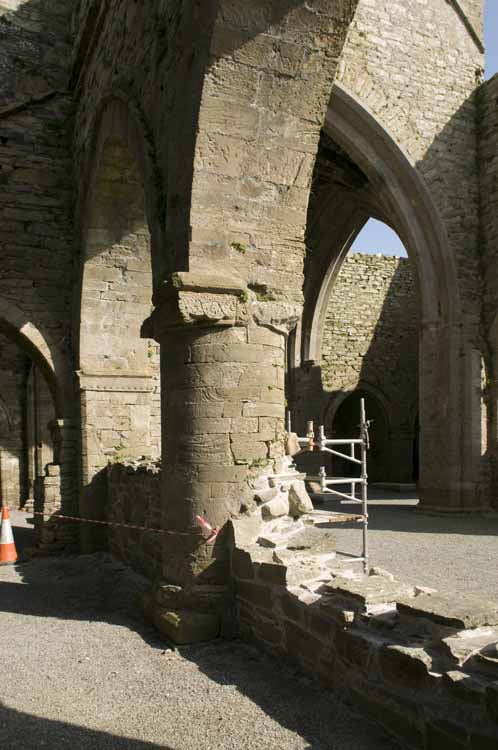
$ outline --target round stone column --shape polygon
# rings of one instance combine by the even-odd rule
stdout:
[[[163,526],[166,531],[163,544],[163,574],[166,582],[181,586],[196,584],[222,584],[228,581],[228,549],[224,526],[228,520],[244,511],[252,502],[250,479],[271,469],[284,450],[284,412],[285,330],[265,320],[262,305],[251,305],[244,288],[234,283],[186,273],[176,275],[162,291],[152,318],[155,339],[161,344],[162,444],[162,484]],[[214,543],[206,543],[209,531],[200,527],[197,515],[220,531]]]

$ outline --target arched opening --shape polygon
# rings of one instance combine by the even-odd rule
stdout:
[[[369,480],[372,483],[385,481],[391,465],[391,453],[390,449],[388,416],[380,400],[369,390],[360,388],[344,398],[339,405],[332,416],[328,433],[334,438],[349,438],[358,437],[359,431],[360,401],[364,398],[366,412],[370,425],[369,429],[370,449],[368,453],[367,465]],[[339,458],[334,458],[331,473],[335,476],[351,476],[351,464]]]
[[[0,480],[1,502],[10,508],[12,515],[12,524],[19,529],[21,546],[26,544],[33,546],[56,540],[56,533],[50,519],[52,514],[63,512],[63,494],[61,486],[60,455],[55,455],[54,441],[59,423],[54,398],[54,387],[50,388],[46,375],[47,370],[41,365],[41,357],[33,358],[35,350],[23,345],[20,335],[7,335],[2,331],[0,338]],[[28,523],[28,516],[34,512],[35,533]]]
[[[116,111],[111,108],[103,119],[94,169],[87,199],[81,284],[81,312],[79,336],[79,371],[81,398],[83,494],[81,500],[81,511],[89,517],[100,519],[106,514],[107,491],[106,466],[110,463],[143,457],[156,458],[160,455],[160,382],[158,345],[153,341],[141,337],[141,326],[152,310],[153,275],[151,254],[151,235],[147,218],[144,179],[135,153],[131,132],[123,123],[123,112],[119,110],[121,119],[116,120]],[[87,545],[101,544],[103,539],[85,531]]]
[[[372,454],[382,450],[383,457],[381,461],[374,460],[375,469],[370,480],[375,482],[408,484],[413,482],[413,409],[418,400],[418,372],[419,304],[411,265],[399,237],[386,225],[377,221],[368,221],[341,264],[329,297],[320,338],[322,345],[320,360],[322,386],[325,402],[329,398],[336,402],[365,383],[369,385],[371,392],[382,395],[383,411],[389,415],[389,430],[385,432],[381,450],[377,440],[372,440]],[[367,418],[378,421],[376,403],[379,398],[367,399],[367,407],[373,406],[375,417],[367,411]]]
[[[342,381],[338,389],[328,387],[323,378],[323,352],[327,318],[342,272],[355,257],[348,255],[357,237],[370,219],[381,221],[395,231],[407,252],[412,274],[413,297],[416,301],[417,326],[405,340],[404,351],[392,360],[386,351],[383,365],[384,375],[399,368],[400,358],[419,346],[420,366],[415,362],[411,368],[415,388],[420,388],[421,472],[421,493],[426,505],[440,505],[442,496],[455,503],[447,488],[455,485],[455,472],[462,473],[470,464],[455,465],[455,458],[462,450],[464,415],[441,408],[437,394],[449,394],[455,399],[461,387],[459,364],[452,359],[461,334],[457,324],[460,308],[456,270],[443,226],[424,181],[415,166],[368,110],[341,86],[335,85],[333,91],[316,161],[308,212],[307,249],[305,264],[305,303],[297,338],[290,402],[296,424],[302,429],[307,418],[322,423],[331,396],[358,388],[361,382],[372,382],[384,393],[384,383],[366,375],[363,362],[357,373],[350,372],[348,363],[335,356],[335,370],[343,366]],[[398,444],[404,444],[404,476],[392,476],[400,465],[399,455],[393,454],[391,472],[383,481],[410,481],[413,474],[413,425],[408,412],[414,399],[406,398],[407,414],[398,420]],[[370,280],[356,277],[357,292],[368,297]],[[390,412],[397,407],[399,396],[388,397]],[[359,310],[354,328],[361,329],[364,315]],[[385,315],[375,323],[384,325],[389,317]],[[368,361],[369,346],[362,354],[362,360]],[[397,267],[395,276],[403,276]],[[403,319],[400,308],[397,319]]]

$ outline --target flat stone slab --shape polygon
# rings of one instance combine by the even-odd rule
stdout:
[[[309,521],[315,524],[322,523],[333,524],[337,524],[353,522],[360,522],[364,519],[362,514],[346,513],[322,510],[315,510],[300,517],[303,522]]]
[[[251,545],[255,543],[261,531],[263,524],[260,516],[256,515],[254,515],[232,520],[232,524],[235,546],[239,548],[243,548]]]
[[[370,576],[359,578],[348,578],[338,577],[324,587],[329,591],[354,600],[366,607],[370,605],[388,604],[396,602],[399,598],[412,596],[414,592],[413,586],[397,581],[392,581],[383,576]]]
[[[322,554],[336,550],[336,537],[332,532],[310,526],[289,536],[286,546],[289,551],[301,551],[305,550],[310,554]]]
[[[459,594],[452,597],[438,593],[433,594],[422,594],[412,599],[404,599],[398,602],[397,608],[401,615],[425,619],[436,624],[461,630],[490,626],[498,626],[498,603],[463,594]]]
[[[486,646],[477,654],[473,660],[473,664],[481,670],[485,670],[494,680],[498,680],[498,643],[494,642]]]
[[[443,643],[451,656],[459,666],[463,666],[466,662],[487,647],[495,645],[498,641],[498,630],[489,628],[478,628],[473,630],[468,630],[462,631],[456,635],[441,639]]]
[[[295,564],[297,562],[304,562],[316,564],[316,563],[327,566],[327,563],[334,561],[336,558],[336,553],[333,551],[328,551],[318,554],[311,554],[307,551],[300,552],[283,549],[273,550],[273,560],[277,563],[288,566]],[[329,575],[333,575],[328,567],[327,568]]]

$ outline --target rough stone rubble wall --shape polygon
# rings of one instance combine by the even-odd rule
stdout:
[[[2,4],[0,8],[0,172],[1,197],[0,210],[0,243],[2,258],[2,272],[0,280],[0,295],[22,309],[27,320],[37,324],[44,334],[59,342],[68,351],[71,326],[71,299],[73,279],[72,185],[71,174],[72,101],[67,89],[71,48],[70,23],[72,4],[70,0]]]
[[[470,0],[460,7],[468,14],[464,19],[453,2],[427,2],[397,3],[362,0],[350,28],[337,79],[366,106],[381,125],[385,126],[423,177],[442,222],[430,253],[432,267],[424,280],[419,272],[427,267],[427,258],[417,258],[417,240],[412,241],[413,259],[422,300],[430,297],[428,279],[435,283],[437,303],[421,323],[421,483],[421,504],[430,509],[488,507],[486,465],[482,458],[483,451],[480,408],[481,394],[476,384],[483,342],[480,324],[482,280],[479,263],[479,204],[476,123],[476,87],[482,79],[483,60],[482,45],[468,25],[472,19],[479,34],[483,9],[482,0]],[[400,227],[399,233],[406,246],[411,240]],[[445,414],[441,406],[449,396],[451,404]],[[445,446],[443,462],[437,446]]]
[[[443,219],[457,265],[459,283],[467,321],[474,326],[474,337],[479,320],[480,280],[478,260],[479,205],[475,123],[475,104],[473,93],[482,75],[483,55],[451,2],[429,2],[418,0],[408,3],[393,3],[388,0],[360,0],[355,18],[351,25],[341,61],[338,79],[367,106],[407,152],[425,179]],[[483,0],[469,0],[462,6],[479,34],[482,29]]]
[[[147,529],[161,529],[161,516],[160,465],[152,462],[124,462],[108,466],[108,493],[107,520],[112,523],[143,527]],[[110,526],[108,535],[109,547],[112,554],[152,580],[161,575],[161,547],[162,539],[159,533],[122,527]]]
[[[411,265],[407,259],[374,255],[363,255],[354,253],[347,258],[341,268],[328,305],[323,337],[321,369],[323,388],[325,423],[330,434],[334,413],[344,395],[362,387],[369,387],[386,413],[389,432],[389,457],[397,464],[404,456],[403,467],[406,482],[411,480],[411,444],[407,452],[403,447],[404,443],[412,441],[414,436],[414,424],[418,409],[418,349],[419,305]],[[388,482],[391,478],[390,462],[383,467],[383,480]]]
[[[498,334],[498,275],[497,271],[498,243],[498,74],[481,86],[479,94],[478,126],[479,130],[479,155],[481,198],[481,229],[482,243],[481,260],[485,284],[483,304],[483,326],[486,333],[486,345],[485,357],[487,390],[486,395],[488,415],[487,423],[488,435],[487,448],[491,466],[490,493],[493,505],[498,508],[497,478],[498,474]]]
[[[0,469],[2,501],[12,508],[18,508],[26,497],[26,457],[24,449],[24,411],[26,382],[28,371],[28,359],[16,345],[3,336],[0,336],[0,396],[3,407],[0,412]]]
[[[398,736],[404,747],[427,750],[446,747],[456,750],[490,750],[496,747],[498,736],[498,661],[495,656],[498,637],[498,609],[495,602],[460,598],[400,582],[384,570],[373,569],[368,577],[356,576],[346,561],[333,560],[333,549],[318,546],[315,556],[311,551],[292,554],[282,548],[283,535],[274,534],[275,549],[254,545],[258,532],[253,517],[233,523],[235,546],[232,557],[232,571],[236,597],[236,614],[240,635],[264,648],[278,658],[290,659],[358,710],[368,714]],[[285,518],[289,548],[293,535]]]
[[[88,225],[84,234],[79,365],[83,399],[83,455],[85,480],[90,480],[111,458],[144,455],[157,457],[160,453],[160,393],[158,344],[141,338],[141,325],[151,312],[152,278],[150,236],[145,215],[143,185],[137,166],[133,161],[125,144],[113,137],[103,145],[95,181],[90,191]]]

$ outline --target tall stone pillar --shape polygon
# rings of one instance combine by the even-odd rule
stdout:
[[[474,512],[488,509],[487,499],[481,491],[483,466],[483,442],[481,416],[480,353],[465,340],[465,329],[441,323],[427,323],[422,326],[420,344],[420,506],[422,510],[441,512]]]
[[[228,560],[224,526],[227,520],[241,513],[252,502],[251,479],[269,469],[284,452],[284,395],[286,325],[293,312],[285,306],[251,300],[242,282],[190,273],[177,273],[167,282],[157,295],[155,312],[147,323],[161,347],[163,443],[162,476],[163,525],[166,530],[163,546],[163,575],[166,582],[184,587],[202,584],[222,584],[228,581]],[[212,526],[221,530],[214,544],[209,544],[195,516],[201,516]]]

